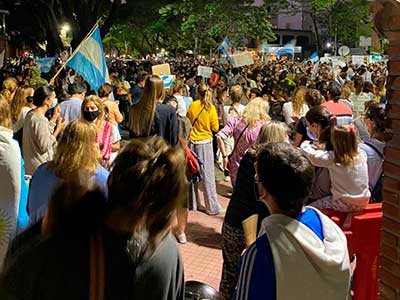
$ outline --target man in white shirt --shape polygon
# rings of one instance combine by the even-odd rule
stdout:
[[[61,117],[65,117],[66,123],[65,125],[67,125],[71,122],[77,119],[80,119],[81,115],[81,106],[86,94],[87,89],[84,83],[77,82],[68,85],[68,92],[71,96],[69,100],[64,101],[60,104],[61,110]]]

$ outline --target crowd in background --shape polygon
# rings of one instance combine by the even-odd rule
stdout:
[[[6,229],[0,249],[0,263],[5,272],[1,285],[18,299],[35,299],[30,292],[46,296],[39,299],[55,299],[59,288],[70,274],[90,274],[75,278],[63,299],[77,299],[85,293],[118,299],[140,299],[147,295],[152,299],[183,299],[183,269],[179,252],[170,229],[176,218],[173,235],[180,244],[188,241],[185,233],[189,210],[199,210],[209,215],[225,215],[222,231],[222,250],[224,262],[220,290],[220,299],[245,299],[249,283],[255,285],[257,290],[264,288],[256,284],[258,279],[269,274],[244,268],[243,263],[252,259],[244,257],[240,273],[237,268],[246,245],[242,221],[258,213],[258,229],[263,227],[261,220],[279,210],[261,202],[271,203],[263,194],[264,188],[276,199],[287,199],[287,203],[277,203],[278,207],[303,224],[310,226],[305,219],[318,217],[325,224],[318,210],[308,209],[302,214],[303,205],[352,213],[362,212],[368,202],[382,202],[383,150],[387,137],[385,133],[387,68],[384,63],[337,67],[327,64],[285,61],[256,64],[239,68],[211,61],[213,72],[210,79],[197,76],[197,66],[207,64],[205,60],[190,58],[167,59],[175,78],[171,86],[165,90],[163,81],[150,71],[154,61],[111,61],[109,65],[110,81],[95,91],[72,69],[64,69],[55,80],[50,80],[56,69],[45,79],[40,76],[40,70],[31,59],[3,68],[0,98],[0,209],[2,216],[0,220]],[[304,166],[304,174],[294,174],[293,181],[278,182],[255,168],[262,165],[274,169],[263,157],[269,155],[291,171],[298,161],[299,170]],[[224,174],[224,180],[233,186],[228,208],[222,207],[218,199],[216,184],[216,169]],[[182,149],[194,156],[199,164],[197,172],[189,172]],[[68,266],[48,287],[43,284],[61,269]],[[30,270],[41,270],[43,278],[37,279]],[[287,163],[281,156],[284,151],[294,161]],[[61,256],[69,257],[62,263],[56,259]],[[96,291],[93,281],[104,287]],[[263,241],[257,241],[257,247],[264,247]],[[160,283],[155,289],[152,279]],[[271,182],[282,189],[271,188]],[[313,227],[314,234],[323,234]]]

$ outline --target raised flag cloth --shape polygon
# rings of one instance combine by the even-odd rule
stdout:
[[[50,72],[52,67],[57,59],[57,56],[52,57],[40,58],[36,60],[36,63],[40,69],[41,73],[48,73]]]
[[[319,57],[317,52],[315,52],[310,56],[309,60],[312,62],[316,62],[319,61]]]
[[[66,65],[74,70],[82,76],[96,93],[101,85],[108,81],[108,71],[104,53],[100,31],[97,24],[88,35],[81,43],[67,62]]]
[[[230,52],[231,46],[230,42],[228,38],[229,37],[225,37],[225,38],[221,44],[219,45],[218,50],[222,52],[226,57],[229,63],[233,64],[233,60],[229,52]]]

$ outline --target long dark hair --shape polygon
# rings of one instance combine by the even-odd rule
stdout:
[[[33,104],[38,107],[42,106],[45,100],[51,96],[51,94],[55,91],[51,88],[46,86],[41,86],[35,90],[33,98]]]
[[[305,117],[307,121],[311,124],[315,123],[321,126],[321,133],[319,139],[320,143],[325,143],[328,150],[332,150],[332,146],[330,140],[330,130],[331,126],[336,125],[336,117],[330,113],[328,109],[323,106],[320,105],[310,108]]]

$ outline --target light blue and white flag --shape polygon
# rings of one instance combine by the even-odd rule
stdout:
[[[293,39],[287,43],[277,51],[277,55],[279,58],[283,55],[294,55],[296,43],[297,42],[296,39]]]
[[[69,67],[73,69],[83,77],[89,84],[93,90],[97,93],[100,86],[105,83],[108,79],[108,72],[107,65],[105,59],[101,36],[100,31],[97,24],[95,27],[85,40],[83,40],[66,64]]]
[[[175,79],[176,78],[172,75],[163,75],[162,74],[161,79],[164,83],[164,88],[167,89],[171,87],[173,82]]]
[[[222,52],[226,57],[229,63],[233,64],[233,60],[230,54],[231,46],[230,42],[228,38],[229,37],[225,37],[225,38],[222,43],[218,46],[218,50]]]
[[[317,52],[315,52],[309,57],[309,61],[314,62],[314,63],[319,61],[319,57]]]
[[[39,68],[41,73],[48,73],[50,72],[52,67],[57,59],[57,56],[55,56],[53,57],[41,58],[36,60],[36,63]]]

